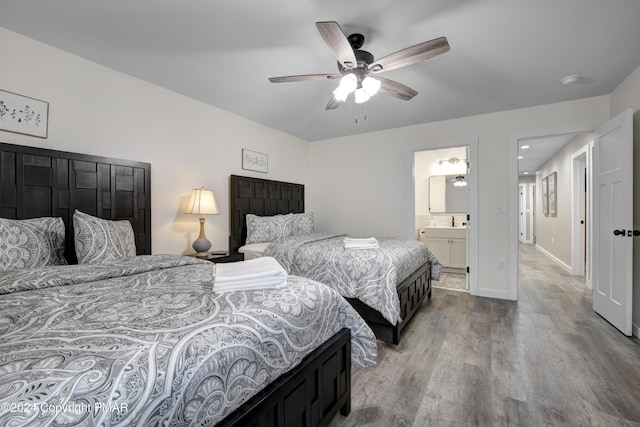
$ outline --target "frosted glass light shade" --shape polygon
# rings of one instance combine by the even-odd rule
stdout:
[[[368,76],[366,77],[365,77],[362,83],[363,88],[364,88],[369,96],[371,96],[375,95],[378,91],[381,85],[381,81],[377,79]]]
[[[336,100],[344,102],[347,98],[349,94],[349,92],[345,90],[344,90],[342,86],[340,86],[334,90],[333,93]]]
[[[355,100],[356,103],[363,103],[367,101],[370,97],[366,90],[363,88],[359,88],[354,92]]]
[[[358,80],[355,74],[348,74],[341,78],[340,82],[340,86],[345,92],[350,93],[356,90],[357,86]]]

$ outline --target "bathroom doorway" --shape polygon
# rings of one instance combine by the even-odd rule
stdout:
[[[470,218],[469,199],[470,190],[469,179],[469,146],[457,146],[437,149],[418,151],[414,152],[415,224],[415,234],[417,239],[426,245],[442,264],[442,271],[440,279],[432,283],[433,287],[457,291],[469,291],[468,260],[470,256],[468,243],[469,233],[468,223]]]

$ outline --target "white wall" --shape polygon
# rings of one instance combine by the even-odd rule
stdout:
[[[634,112],[633,118],[634,136],[634,181],[633,185],[634,189],[634,229],[640,229],[640,66],[634,71],[611,93],[610,102],[611,117],[613,117],[627,108],[632,108]],[[635,267],[633,277],[634,282],[633,297],[633,315],[634,335],[640,336],[640,269]],[[640,266],[640,238],[634,238],[634,255],[633,262],[634,266]]]
[[[539,246],[563,264],[567,269],[571,270],[572,258],[572,188],[573,182],[572,155],[581,148],[593,141],[593,134],[582,134],[574,137],[540,167],[536,173],[536,188],[540,190],[536,194],[536,210],[539,214],[535,216],[536,242]],[[556,216],[544,216],[542,206],[542,179],[556,171],[556,184],[557,212]]]
[[[142,161],[152,163],[152,249],[154,253],[192,253],[191,244],[197,236],[199,228],[198,217],[182,213],[192,188],[203,186],[214,189],[221,214],[206,218],[206,234],[216,249],[228,249],[229,220],[228,211],[228,178],[230,174],[250,175],[264,178],[306,183],[308,167],[308,143],[299,139],[132,77],[51,47],[7,30],[0,27],[0,89],[47,101],[50,106],[48,140],[0,131],[0,141],[10,143]],[[269,174],[241,170],[241,148],[246,148],[269,154]]]
[[[505,298],[509,298],[509,270],[498,270],[498,258],[509,259],[508,233],[509,215],[517,215],[517,211],[496,216],[496,207],[509,207],[509,198],[518,196],[508,194],[508,144],[510,134],[525,130],[555,128],[588,124],[592,127],[609,119],[609,96],[593,98],[431,123],[315,142],[310,144],[310,185],[314,190],[307,200],[307,206],[316,213],[318,228],[328,231],[384,235],[405,236],[408,228],[408,197],[415,196],[406,191],[407,176],[411,174],[406,161],[410,148],[418,144],[432,144],[435,149],[445,141],[479,138],[478,152],[479,192],[479,250],[480,256],[478,294]]]

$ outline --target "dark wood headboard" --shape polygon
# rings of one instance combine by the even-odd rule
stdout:
[[[229,252],[236,253],[246,240],[247,232],[245,219],[247,214],[252,214],[263,216],[292,213],[304,213],[304,185],[235,175],[230,175],[230,229]]]
[[[149,163],[138,162],[10,144],[0,143],[0,217],[15,219],[26,219],[38,217],[63,217],[66,233],[65,256],[70,263],[77,263],[74,246],[72,217],[75,209],[91,215],[111,220],[130,220],[134,230],[138,255],[151,253],[151,176]]]

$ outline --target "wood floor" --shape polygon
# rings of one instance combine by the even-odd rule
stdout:
[[[582,281],[571,276],[531,246],[521,247],[519,302],[473,297],[467,293],[435,289],[431,301],[425,303],[407,328],[400,344],[394,347],[379,343],[378,367],[352,370],[352,413],[347,417],[338,414],[329,426],[556,426],[640,426],[640,343],[637,338],[627,338],[591,310],[591,293]]]

